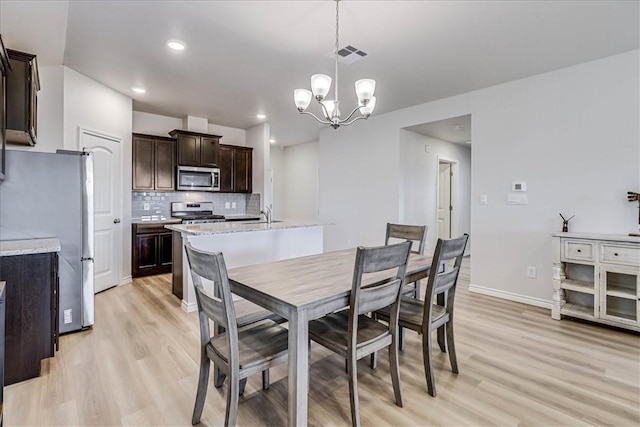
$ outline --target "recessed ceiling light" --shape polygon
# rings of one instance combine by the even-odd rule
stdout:
[[[259,114],[258,114],[255,116],[259,119],[265,119],[266,117],[266,115],[261,113]]]
[[[270,138],[269,141],[272,145],[273,144],[276,142],[276,139],[274,138]]]
[[[166,45],[170,48],[177,51],[181,51],[185,49],[187,45],[183,42],[179,40],[173,39],[166,41]]]
[[[146,90],[144,88],[138,87],[132,87],[132,90],[137,93],[141,94],[146,93]]]

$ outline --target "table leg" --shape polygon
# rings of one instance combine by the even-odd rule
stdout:
[[[308,356],[309,352],[308,335],[308,321],[306,312],[298,312],[292,314],[288,324],[289,330],[288,388],[289,405],[288,412],[288,426],[307,426],[308,398],[309,365]]]

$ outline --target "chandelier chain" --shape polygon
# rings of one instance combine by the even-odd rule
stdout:
[[[336,0],[336,30],[335,53],[335,67],[334,80],[335,78],[334,87],[334,99],[335,103],[334,114],[339,115],[338,102],[338,63],[339,41],[339,0]]]

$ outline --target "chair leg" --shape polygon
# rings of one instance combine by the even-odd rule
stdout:
[[[263,390],[268,390],[269,388],[270,383],[269,376],[269,369],[266,369],[262,371],[262,386]]]
[[[404,351],[405,347],[405,331],[403,327],[399,326],[398,329],[399,347],[400,351]]]
[[[444,325],[446,325],[447,345],[448,343],[449,357],[450,361],[452,370],[455,374],[458,374],[458,370],[457,359],[455,349],[454,338],[453,317],[451,317],[449,321]]]
[[[355,427],[360,427],[359,403],[357,383],[357,361],[354,356],[347,359],[348,372],[349,376],[350,397],[350,401],[352,420],[352,425]]]
[[[389,356],[390,368],[395,399],[397,407],[403,407],[403,402],[400,381],[399,361],[398,354],[398,344],[394,335],[392,343],[389,347]]]
[[[420,297],[420,280],[419,280],[415,282],[415,285],[414,298],[419,299]]]
[[[229,377],[229,387],[227,397],[227,404],[226,411],[225,426],[235,426],[236,424],[238,405],[239,400],[240,382],[237,373],[232,373]]]
[[[377,369],[377,364],[378,360],[377,355],[377,351],[374,352],[370,354],[370,367],[373,369]]]
[[[199,424],[206,397],[209,375],[210,365],[210,361],[204,352],[201,356],[201,360],[198,385],[196,397],[192,419],[192,425]]]
[[[214,384],[215,388],[221,388],[225,380],[226,376],[219,368],[214,365]]]
[[[243,395],[246,387],[247,379],[248,378],[244,378],[240,380],[239,381],[239,395]]]
[[[431,396],[436,397],[435,385],[435,381],[433,372],[432,361],[432,355],[431,331],[422,334],[423,348],[423,360],[428,392]]]
[[[437,329],[437,338],[438,344],[442,352],[446,353],[447,351],[447,345],[445,335],[445,333],[446,329],[444,324]]]

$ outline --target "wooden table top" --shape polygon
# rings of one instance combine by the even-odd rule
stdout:
[[[285,260],[230,269],[227,274],[232,282],[233,292],[245,297],[246,292],[253,292],[297,310],[308,307],[325,303],[330,300],[341,299],[347,299],[351,290],[354,270],[356,249],[347,249],[338,251]],[[411,254],[407,268],[408,282],[426,277],[431,265],[431,257]],[[371,283],[387,275],[383,272],[369,275],[365,283]]]

